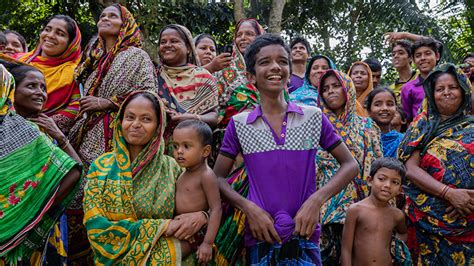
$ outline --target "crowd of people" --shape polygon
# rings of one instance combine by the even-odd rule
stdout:
[[[354,62],[349,69],[341,69],[325,54],[312,55],[310,43],[304,37],[295,37],[288,46],[280,36],[268,34],[256,19],[244,19],[236,23],[232,47],[219,54],[216,42],[211,35],[204,33],[194,35],[183,25],[169,24],[159,31],[159,58],[151,58],[142,48],[142,35],[133,15],[123,6],[114,3],[103,10],[97,23],[97,35],[81,48],[81,30],[73,19],[64,15],[55,15],[46,22],[32,51],[20,33],[6,29],[0,36],[0,265],[108,265],[119,264],[173,265],[202,263],[219,265],[474,265],[474,129],[473,108],[474,52],[457,64],[440,62],[444,45],[433,38],[405,32],[386,33],[398,79],[392,84],[382,84],[382,64],[374,58]]]

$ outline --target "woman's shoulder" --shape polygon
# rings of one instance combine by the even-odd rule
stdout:
[[[120,52],[117,56],[118,59],[127,58],[140,58],[151,61],[151,59],[148,53],[142,49],[137,47],[133,47],[133,46],[125,50]]]

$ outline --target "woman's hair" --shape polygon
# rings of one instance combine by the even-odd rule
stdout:
[[[388,92],[393,98],[396,106],[397,104],[397,100],[395,95],[393,91],[386,87],[380,87],[371,91],[368,95],[366,99],[366,108],[369,112],[371,111],[371,107],[373,100],[377,94],[384,92]]]
[[[126,106],[133,100],[140,97],[144,98],[150,101],[152,104],[155,111],[156,116],[158,120],[158,124],[162,123],[161,122],[160,120],[161,114],[161,109],[160,105],[156,96],[155,97],[152,93],[145,91],[141,91],[143,92],[138,92],[132,95],[126,99],[122,106],[121,111],[119,115],[119,119],[123,121],[123,117]]]
[[[210,145],[212,145],[212,132],[211,128],[207,124],[202,121],[194,119],[188,119],[190,120],[185,120],[181,122],[176,126],[175,130],[180,129],[187,128],[191,128],[195,129],[201,139],[201,142],[203,146]]]
[[[257,59],[256,56],[260,51],[264,47],[271,45],[279,45],[283,47],[287,53],[288,61],[290,68],[290,72],[291,74],[291,69],[290,50],[281,37],[271,34],[264,34],[257,37],[250,45],[246,50],[244,55],[246,66],[248,72],[255,75],[255,64]]]
[[[214,38],[214,37],[209,34],[205,33],[202,33],[198,35],[194,38],[194,43],[196,47],[197,47],[197,46],[203,39],[207,38],[211,40],[213,42],[216,49],[217,51],[217,44]]]
[[[44,25],[43,30],[51,20],[56,19],[62,20],[66,22],[66,28],[69,38],[68,44],[69,44],[75,39],[76,35],[76,25],[77,25],[74,19],[67,15],[54,15],[48,19],[46,24]]]
[[[240,29],[240,27],[243,23],[247,23],[246,22],[251,24],[254,29],[256,35],[259,35],[260,31],[259,25],[257,24],[258,22],[252,19],[247,19],[249,20],[245,20],[238,24],[238,25]],[[238,31],[238,29],[236,29],[235,33],[235,37]]]
[[[41,73],[43,76],[43,73],[38,69],[37,68],[30,65],[23,64],[10,62],[4,60],[0,60],[0,64],[2,64],[13,76],[15,80],[16,85],[20,84],[26,76],[28,73],[33,71]]]
[[[168,26],[163,27],[159,34],[160,39],[159,42],[161,41],[161,36],[164,31],[168,29],[171,29],[177,31],[179,36],[184,42],[188,50],[191,50],[191,46],[190,48],[187,40],[186,33],[179,27],[172,24],[170,25],[166,25]]]
[[[0,45],[5,46],[7,44],[7,40],[5,34],[2,32],[0,32]]]
[[[25,39],[22,35],[17,32],[13,30],[7,30],[9,29],[3,31],[4,35],[11,34],[15,35],[18,39],[23,48],[23,52],[27,52],[28,51],[28,47]]]
[[[406,40],[398,40],[393,43],[391,47],[392,47],[392,51],[396,46],[400,46],[407,52],[409,57],[412,57],[412,43]]]
[[[402,183],[404,183],[406,178],[406,168],[402,162],[394,158],[390,157],[382,157],[384,158],[379,158],[372,162],[370,170],[370,175],[373,179],[375,175],[381,168],[385,168],[397,171],[400,176],[402,180]]]

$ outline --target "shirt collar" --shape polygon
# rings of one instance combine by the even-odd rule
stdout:
[[[247,118],[246,124],[251,124],[255,122],[257,118],[263,115],[262,110],[260,105],[259,105],[252,111],[250,113]],[[303,115],[304,113],[300,106],[290,101],[288,104],[286,113],[296,113],[300,115]]]

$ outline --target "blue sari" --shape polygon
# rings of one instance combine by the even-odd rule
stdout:
[[[397,158],[397,151],[398,147],[404,136],[405,135],[395,130],[386,133],[382,133],[381,136],[381,142],[383,151],[383,155],[384,157],[388,157]]]

